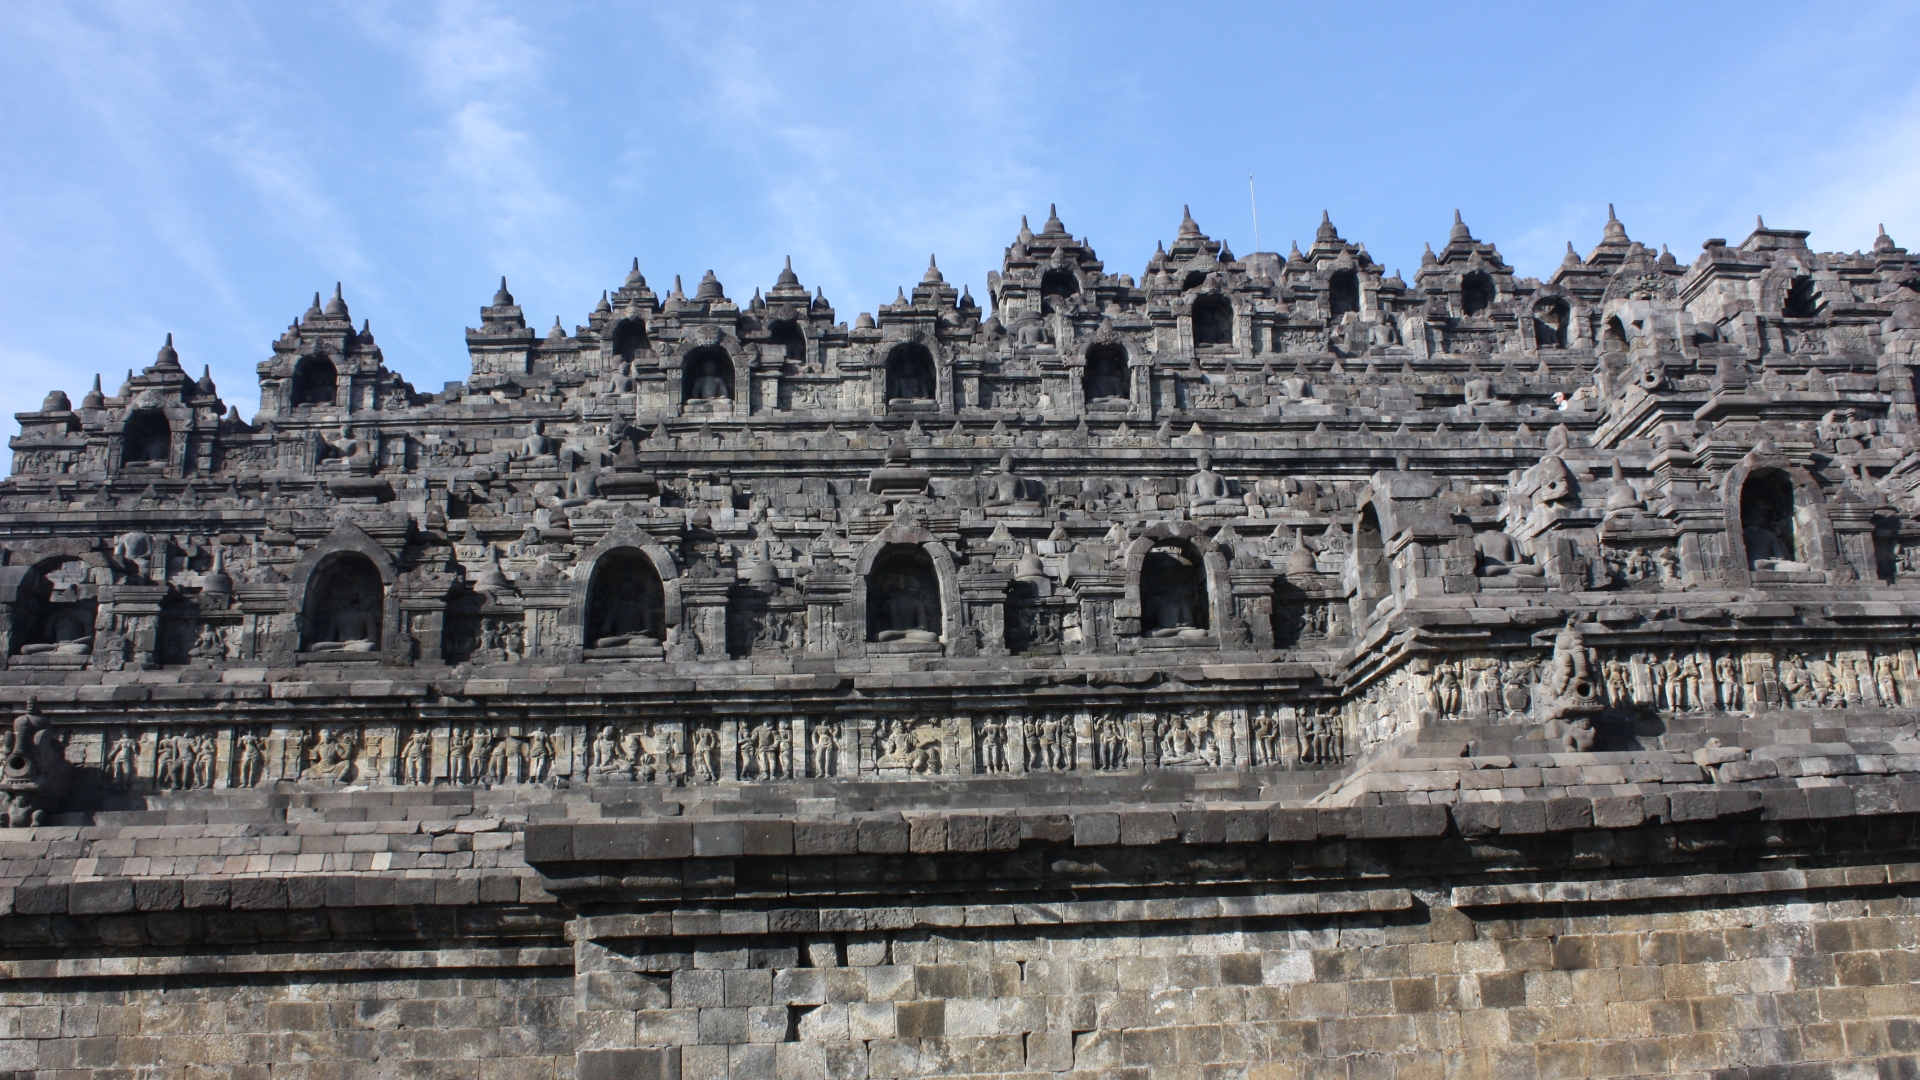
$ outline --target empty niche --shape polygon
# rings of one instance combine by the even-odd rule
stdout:
[[[878,642],[905,641],[934,642],[939,640],[942,614],[937,573],[931,557],[921,546],[910,544],[891,544],[874,561],[867,580],[867,620],[868,640]]]
[[[169,425],[163,413],[155,410],[142,410],[131,413],[124,426],[122,436],[122,459],[124,463],[165,463],[170,458],[171,436]]]
[[[1338,320],[1348,313],[1360,311],[1360,292],[1358,274],[1352,270],[1339,270],[1329,277],[1329,306],[1332,319]]]
[[[1201,346],[1212,345],[1229,346],[1233,344],[1233,327],[1234,321],[1232,307],[1226,297],[1215,294],[1195,298],[1192,308],[1193,331],[1194,343]]]
[[[1815,317],[1818,313],[1820,298],[1813,278],[1805,276],[1799,276],[1792,279],[1783,302],[1782,313],[1784,317],[1802,319]]]
[[[1143,634],[1153,637],[1198,637],[1206,635],[1210,616],[1203,563],[1192,547],[1179,540],[1159,543],[1146,554],[1141,567],[1140,592]]]
[[[617,358],[623,361],[631,362],[636,355],[650,348],[650,343],[645,324],[641,319],[630,318],[621,320],[615,327],[612,336],[612,351]]]
[[[1617,315],[1607,319],[1603,325],[1601,347],[1601,352],[1629,352],[1630,342],[1624,323]]]
[[[1476,271],[1467,274],[1462,278],[1461,295],[1462,310],[1465,315],[1472,316],[1485,312],[1492,304],[1496,296],[1494,284],[1490,276],[1483,272]]]
[[[908,342],[896,346],[889,352],[886,364],[886,396],[889,401],[929,400],[934,397],[935,378],[933,358],[926,346],[916,342]]]
[[[1537,349],[1563,349],[1567,347],[1567,333],[1569,322],[1570,310],[1564,299],[1550,298],[1536,303],[1534,311],[1534,332]]]
[[[323,356],[307,356],[300,360],[294,370],[289,403],[294,407],[332,405],[336,403],[338,373],[333,363]]]
[[[665,637],[665,607],[662,581],[650,558],[637,549],[623,548],[608,553],[597,561],[590,583],[586,616],[588,645],[595,648],[613,648],[659,644]]]
[[[315,572],[309,582],[303,622],[303,641],[305,650],[311,652],[374,652],[380,647],[384,589],[379,571],[366,556],[352,553],[341,553],[328,558]]]
[[[806,352],[806,339],[797,322],[789,318],[773,322],[769,328],[768,341],[782,349],[786,362],[798,364],[804,361]]]
[[[1090,349],[1087,355],[1083,387],[1085,399],[1088,403],[1105,402],[1123,402],[1129,399],[1128,384],[1128,360],[1124,348],[1117,344],[1103,344]]]
[[[732,359],[725,349],[715,346],[705,346],[688,352],[683,367],[683,400],[690,402],[731,400],[734,396],[734,377]]]
[[[1049,269],[1043,276],[1041,286],[1042,314],[1050,314],[1062,306],[1057,302],[1063,298],[1075,295],[1079,292],[1079,283],[1072,271],[1062,267]]]

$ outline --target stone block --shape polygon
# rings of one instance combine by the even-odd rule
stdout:
[[[856,826],[849,822],[818,822],[796,821],[794,828],[795,856],[815,856],[853,854],[858,850]]]
[[[575,1056],[575,1080],[682,1080],[681,1049],[677,1047],[578,1051]]]
[[[857,846],[860,852],[878,854],[897,854],[911,850],[909,825],[904,819],[863,819],[858,824]]]
[[[1120,815],[1112,813],[1088,812],[1074,814],[1074,846],[1081,847],[1114,846],[1120,843]]]

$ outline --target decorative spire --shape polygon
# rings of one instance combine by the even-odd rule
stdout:
[[[336,282],[335,293],[325,306],[324,313],[329,318],[349,319],[348,307],[344,302],[341,282]]]
[[[374,337],[371,332],[370,327],[370,320],[363,318],[363,324],[359,336],[361,343],[365,345],[371,345],[374,341]]]
[[[1667,245],[1663,243],[1661,246],[1661,252],[1657,260],[1658,265],[1665,267],[1677,266],[1677,260],[1670,252]]]
[[[1021,225],[1016,238],[1016,242],[1021,245],[1029,245],[1034,241],[1035,237],[1029,226],[1027,217],[1023,214],[1021,220]]]
[[[934,256],[930,254],[928,267],[922,279],[922,284],[944,284],[944,279],[938,267]]]
[[[1454,221],[1449,236],[1449,243],[1460,242],[1472,242],[1473,238],[1463,220],[1460,212],[1457,208],[1454,212]]]
[[[1422,257],[1422,265],[1423,267],[1435,264],[1437,260],[1430,243],[1427,243]]]
[[[1203,235],[1199,227],[1192,217],[1188,205],[1183,204],[1183,219],[1179,227],[1178,236],[1182,238],[1197,238]]]
[[[1900,250],[1891,237],[1887,233],[1883,223],[1878,228],[1878,232],[1873,244],[1873,251],[1877,254],[1891,253]]]
[[[157,351],[155,367],[166,369],[175,369],[179,368],[178,355],[174,347],[171,333],[167,333],[164,345]]]
[[[502,275],[499,288],[493,298],[492,307],[505,307],[514,305],[514,298],[508,290],[506,278]]]
[[[1043,227],[1042,235],[1053,236],[1062,236],[1067,234],[1063,224],[1058,216],[1055,204],[1050,203],[1049,210],[1049,216]]]
[[[1766,231],[1767,228],[1762,215],[1756,213],[1756,231]]]
[[[1567,250],[1562,262],[1562,266],[1571,268],[1580,266],[1583,262],[1576,252],[1572,241],[1570,239],[1567,243]]]
[[[787,255],[783,269],[778,276],[775,285],[775,290],[794,288],[800,288],[800,282],[792,267],[791,257]]]
[[[708,269],[703,277],[698,287],[695,297],[695,301],[706,300],[716,300],[724,298],[724,291],[713,270]]]
[[[203,365],[203,374],[196,384],[196,389],[201,395],[209,397],[215,396],[217,392],[215,384],[210,375],[210,365]]]
[[[83,398],[81,408],[86,409],[96,409],[105,407],[105,397],[102,391],[101,377],[96,373],[90,390]]]
[[[1341,239],[1330,220],[1330,216],[1327,210],[1323,209],[1322,221],[1316,232],[1316,243],[1336,243]]]
[[[681,276],[677,273],[674,277],[674,285],[670,297],[684,301],[685,297],[682,286]]]
[[[1613,203],[1608,203],[1608,219],[1604,228],[1604,242],[1612,243],[1619,242],[1626,242],[1628,238],[1624,225],[1617,219]]]
[[[608,292],[604,289],[602,297],[595,309],[596,313],[610,313],[611,309],[610,305]]]
[[[302,318],[309,321],[321,317],[322,313],[320,294],[316,291],[314,295],[312,304]]]
[[[634,257],[630,271],[625,280],[625,285],[629,287],[645,287],[646,282],[638,266],[638,258]]]

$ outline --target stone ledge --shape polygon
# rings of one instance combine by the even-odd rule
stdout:
[[[1528,904],[1595,903],[1681,897],[1733,896],[1780,892],[1798,892],[1920,882],[1920,863],[1899,863],[1801,870],[1795,869],[1735,874],[1701,874],[1648,878],[1454,887],[1450,893],[1451,905],[1460,908],[1493,907]]]

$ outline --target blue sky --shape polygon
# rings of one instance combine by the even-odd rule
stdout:
[[[424,390],[467,374],[462,334],[503,274],[536,325],[577,325],[636,257],[656,290],[713,268],[736,299],[772,284],[784,256],[850,320],[920,279],[928,254],[978,297],[1025,212],[1038,225],[1051,201],[1115,272],[1137,273],[1189,203],[1202,227],[1243,254],[1254,247],[1246,176],[1258,176],[1261,248],[1310,239],[1321,210],[1390,267],[1416,268],[1423,243],[1443,241],[1455,207],[1524,274],[1550,273],[1569,240],[1588,251],[1613,201],[1632,235],[1689,260],[1707,236],[1744,237],[1758,212],[1830,249],[1866,248],[1882,221],[1898,241],[1920,248],[1920,6],[1908,4],[1262,5],[983,3],[741,5],[45,3],[14,0],[0,7],[10,41],[0,92],[0,409],[35,409],[49,387],[77,395],[101,371],[110,392],[171,333],[191,371],[210,363],[225,398],[250,416],[257,405],[254,366],[314,293],[342,280],[354,315],[369,318],[390,364]]]

